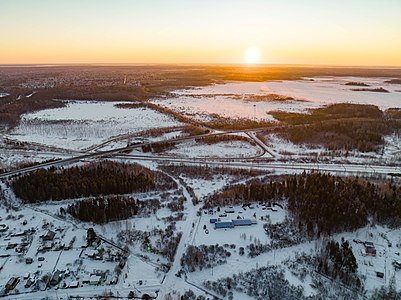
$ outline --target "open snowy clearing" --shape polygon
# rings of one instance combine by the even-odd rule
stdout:
[[[324,161],[340,163],[346,163],[365,164],[369,161],[369,164],[399,165],[401,160],[401,149],[400,136],[396,134],[389,135],[384,137],[384,149],[380,153],[372,152],[363,153],[356,150],[352,151],[339,150],[337,151],[331,151],[321,146],[312,147],[308,145],[300,144],[302,145],[295,144],[274,134],[269,134],[265,136],[268,143],[269,151],[273,152],[277,158],[284,160],[299,160],[312,158],[318,161]]]
[[[125,102],[101,102],[79,101],[66,101],[66,107],[54,109],[48,109],[23,115],[19,124],[7,137],[14,140],[26,142],[32,142],[61,148],[77,150],[82,150],[91,146],[99,144],[112,137],[126,133],[132,133],[154,128],[168,127],[173,126],[178,126],[181,124],[169,116],[147,108],[136,108],[132,109],[119,108],[114,105],[123,103]]]
[[[287,101],[279,102],[275,101],[263,102],[248,102],[229,96],[210,96],[206,95],[201,97],[193,97],[185,95],[181,95],[176,98],[165,100],[157,100],[153,103],[166,107],[200,121],[209,121],[213,120],[213,115],[216,115],[228,118],[243,118],[259,120],[267,120],[274,121],[274,118],[267,111],[281,110],[297,112],[303,111],[309,108],[314,108],[315,106],[308,102]]]
[[[212,180],[188,178],[184,176],[180,176],[186,183],[190,188],[192,188],[195,194],[198,199],[202,200],[208,196],[211,196],[215,192],[224,188],[234,177],[222,175],[220,176],[214,176]]]
[[[0,168],[6,169],[11,168],[15,168],[20,167],[25,165],[34,162],[38,163],[62,158],[68,158],[72,155],[61,153],[43,152],[31,150],[16,150],[5,148],[0,148]]]
[[[198,230],[195,234],[194,245],[200,245],[204,244],[208,245],[219,244],[234,244],[245,247],[247,245],[258,240],[263,243],[270,242],[270,239],[263,228],[263,221],[260,220],[261,217],[270,219],[272,224],[279,223],[283,221],[286,214],[285,210],[275,207],[275,211],[268,210],[259,205],[256,205],[251,208],[247,207],[234,206],[232,209],[233,213],[226,213],[227,207],[221,207],[219,212],[215,207],[212,214],[210,210],[204,210],[200,219]],[[257,223],[249,226],[244,226],[225,229],[215,229],[214,225],[209,221],[212,219],[217,219],[219,218],[223,220],[228,219],[248,219],[255,220]]]
[[[253,146],[249,143],[240,141],[233,141],[221,142],[209,145],[210,144],[203,144],[192,141],[180,144],[174,149],[164,152],[163,155],[170,155],[176,157],[185,157],[214,158],[218,157],[223,158],[244,158],[257,156],[261,154],[261,150],[257,146]]]
[[[388,78],[337,77],[316,77],[299,80],[272,81],[262,82],[229,82],[225,84],[217,84],[185,90],[174,91],[175,97],[154,101],[155,103],[202,121],[210,121],[214,114],[225,117],[234,118],[244,118],[262,120],[274,120],[268,113],[275,110],[294,112],[302,112],[310,108],[314,108],[328,104],[348,102],[352,103],[377,105],[382,109],[401,106],[401,101],[400,85],[385,83]],[[254,95],[262,96],[272,94],[292,97],[296,100],[284,100],[246,101],[247,97]],[[365,88],[370,89],[383,88],[390,92],[353,91],[353,89]],[[350,82],[361,82],[370,86],[365,87],[345,85]]]

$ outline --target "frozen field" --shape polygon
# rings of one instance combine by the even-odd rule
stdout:
[[[378,153],[374,152],[367,152],[363,153],[356,150],[352,151],[338,150],[334,156],[333,153],[322,146],[318,146],[314,147],[309,145],[301,144],[299,145],[282,138],[275,134],[269,134],[265,136],[268,143],[267,146],[277,159],[292,160],[297,160],[307,158],[313,158],[319,161],[327,161],[341,163],[370,164],[399,165],[401,157],[401,149],[400,136],[397,134],[388,135],[384,137],[384,149]]]
[[[186,90],[175,91],[176,97],[163,100],[157,100],[156,103],[201,120],[210,120],[213,114],[234,118],[246,118],[262,120],[273,118],[267,113],[273,110],[296,111],[304,111],[309,108],[314,108],[326,104],[346,102],[364,104],[373,104],[378,106],[382,109],[401,106],[401,85],[384,83],[388,78],[331,77],[330,77],[317,77],[297,80],[258,82],[231,82],[224,84],[218,84]],[[287,100],[247,101],[250,95],[268,95],[273,94],[292,97],[296,100]],[[373,89],[378,88],[383,88],[390,93],[366,91],[352,91],[361,88]],[[369,86],[359,86],[345,85],[350,82],[360,82]]]
[[[168,151],[162,154],[183,157],[215,158],[217,157],[222,158],[244,158],[257,156],[261,154],[261,150],[257,147],[253,146],[249,143],[240,141],[233,141],[221,142],[214,144],[210,145],[206,144],[200,144],[193,141],[177,145],[177,148]]]
[[[304,111],[309,108],[313,108],[317,106],[310,102],[293,100],[281,101],[266,101],[254,102],[242,100],[242,95],[222,95],[218,92],[217,95],[210,94],[206,94],[203,96],[192,96],[189,94],[185,94],[179,95],[175,98],[164,100],[156,100],[154,103],[161,105],[200,121],[212,121],[215,115],[216,115],[228,118],[242,118],[258,120],[269,120],[274,121],[274,118],[267,113],[270,111],[281,110],[297,112]],[[245,85],[250,83],[240,83]]]
[[[317,78],[305,78],[304,80],[294,81],[268,82],[266,84],[271,92],[277,93],[308,100],[320,105],[326,104],[348,102],[353,103],[377,105],[379,108],[384,109],[391,107],[401,107],[401,93],[399,92],[401,85],[385,83],[388,78],[372,78],[350,77],[319,77]],[[365,89],[385,88],[389,93],[366,91],[353,91],[353,89]],[[370,86],[354,86],[345,84],[350,82],[360,82]]]
[[[19,167],[30,164],[34,162],[40,163],[45,161],[71,157],[70,155],[66,154],[59,153],[43,152],[31,150],[17,150],[0,148],[0,168],[6,169]]]
[[[171,117],[147,108],[137,108],[131,109],[117,108],[115,102],[68,101],[66,107],[54,109],[49,109],[23,115],[19,124],[8,136],[9,138],[20,141],[38,143],[55,147],[76,150],[81,150],[101,143],[111,137],[126,133],[132,133],[154,128],[177,126],[180,124]]]

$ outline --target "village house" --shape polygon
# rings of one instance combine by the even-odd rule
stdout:
[[[48,230],[47,230],[45,234],[41,236],[42,240],[45,241],[50,241],[54,240],[54,238],[56,234],[54,231]]]
[[[369,256],[376,257],[377,252],[375,248],[373,243],[371,242],[364,242],[364,256]]]

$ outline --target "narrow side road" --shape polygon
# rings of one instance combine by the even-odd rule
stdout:
[[[191,196],[183,185],[175,178],[171,177],[177,184],[177,185],[183,189],[183,194],[186,200],[185,207],[186,205],[185,211],[189,211],[183,224],[181,224],[182,236],[177,248],[173,263],[169,271],[166,275],[164,282],[158,294],[158,300],[163,300],[166,294],[173,292],[176,288],[174,287],[178,284],[188,285],[183,278],[175,276],[181,268],[181,258],[185,252],[187,248],[190,243],[192,236],[194,235],[195,225],[199,217],[196,214],[196,208],[193,204]]]

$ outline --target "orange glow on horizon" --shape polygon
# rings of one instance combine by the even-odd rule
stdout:
[[[270,1],[250,0],[250,2],[221,0],[200,2],[171,0],[168,3],[161,0],[143,1],[70,0],[63,2],[44,0],[5,1],[2,3],[2,18],[0,19],[0,28],[2,28],[0,64],[74,64],[74,63],[261,63],[261,64],[361,65],[361,66],[401,66],[401,19],[397,12],[401,11],[401,1],[390,1],[385,3],[378,0],[353,1],[340,0],[336,2],[315,2],[314,0],[284,0],[276,3]],[[244,49],[249,45],[257,45],[257,51],[244,57]],[[306,5],[308,1],[312,1],[313,5]]]

